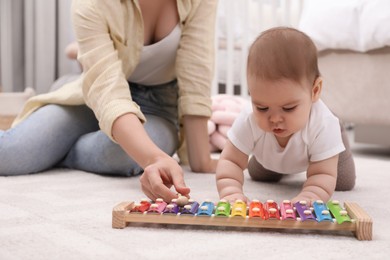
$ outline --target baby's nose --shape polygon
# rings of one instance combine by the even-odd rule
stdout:
[[[275,123],[281,122],[282,120],[282,116],[278,113],[274,113],[272,114],[271,114],[269,118],[270,122]]]

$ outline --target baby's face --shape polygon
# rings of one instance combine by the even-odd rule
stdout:
[[[305,85],[289,80],[284,79],[275,81],[261,80],[248,78],[248,82],[253,109],[253,113],[258,126],[262,129],[267,132],[273,133],[281,146],[285,146],[292,135],[303,128],[308,121],[313,101],[311,87],[310,85]]]

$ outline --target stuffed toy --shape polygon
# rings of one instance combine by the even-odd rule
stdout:
[[[227,133],[234,121],[238,116],[244,106],[249,104],[249,100],[243,98],[243,97],[225,94],[221,94],[212,96],[212,115],[208,123],[208,130],[210,145],[211,152],[218,152],[222,151],[224,147],[227,140]]]

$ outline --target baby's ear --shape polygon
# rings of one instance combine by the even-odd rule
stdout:
[[[313,85],[312,90],[312,102],[316,102],[320,97],[321,95],[323,79],[321,77],[317,77]]]

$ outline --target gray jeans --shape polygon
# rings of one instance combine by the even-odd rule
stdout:
[[[119,145],[113,142],[99,129],[98,122],[92,110],[85,105],[77,106],[47,105],[32,113],[29,117],[13,128],[6,131],[0,131],[0,175],[20,175],[40,172],[55,167],[62,167],[81,170],[100,174],[130,176],[142,173],[143,169],[123,151]],[[129,83],[133,100],[139,105],[147,120],[144,126],[146,131],[155,144],[170,156],[174,154],[178,145],[178,131],[177,110],[178,92],[177,81],[161,85],[150,87]]]

